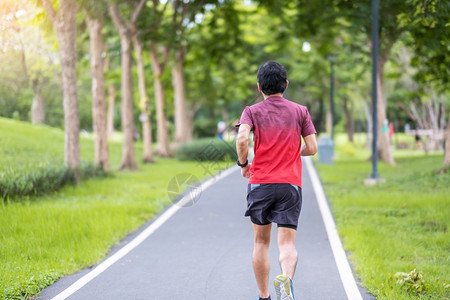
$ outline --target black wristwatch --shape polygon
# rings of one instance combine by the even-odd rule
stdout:
[[[243,164],[242,165],[239,161],[239,158],[237,161],[237,165],[242,168],[247,166],[248,164],[248,160]]]

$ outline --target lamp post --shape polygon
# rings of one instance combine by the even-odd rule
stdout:
[[[372,116],[373,124],[372,128],[373,132],[372,149],[372,172],[369,178],[375,181],[379,179],[378,168],[378,150],[377,143],[378,135],[377,97],[377,90],[378,56],[378,18],[379,0],[372,0],[372,109]]]
[[[334,67],[335,57],[331,54],[327,57],[330,64],[330,100],[331,120],[331,138],[334,142],[334,115],[335,117],[334,110]]]

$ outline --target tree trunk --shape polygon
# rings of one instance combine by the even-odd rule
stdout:
[[[141,115],[141,119],[143,130],[143,144],[144,148],[143,153],[143,163],[150,163],[154,161],[153,157],[152,146],[151,123],[149,103],[147,96],[146,88],[145,83],[145,78],[143,58],[142,54],[143,48],[142,42],[135,36],[133,41],[136,52],[137,61],[138,79],[138,83],[140,98]]]
[[[436,100],[436,98],[433,94],[431,97],[431,101],[425,104],[425,106],[427,109],[428,115],[430,122],[430,127],[434,133],[426,140],[429,142],[429,147],[431,150],[438,151],[443,150],[443,139],[439,124],[440,124],[440,113],[441,109]]]
[[[107,118],[107,134],[108,138],[111,137],[115,130],[114,129],[114,124],[115,102],[115,89],[114,84],[110,83],[108,85],[108,97]],[[110,63],[109,56],[107,55],[104,62],[104,71],[107,72],[110,70]],[[105,52],[106,50],[106,46],[104,50]]]
[[[122,99],[121,108],[122,124],[123,138],[122,159],[119,169],[136,169],[137,165],[135,161],[134,152],[134,144],[133,109],[132,86],[132,65],[131,50],[132,46],[131,39],[132,34],[130,28],[125,24],[124,24],[116,5],[110,4],[108,7],[109,11],[119,35],[121,44],[121,66],[122,70],[121,75],[121,87]]]
[[[63,94],[64,121],[65,129],[65,148],[64,161],[68,168],[74,171],[76,181],[79,182],[80,178],[79,133],[79,113],[77,93],[76,60],[76,25],[77,5],[75,0],[60,1],[60,8],[59,15],[55,12],[51,3],[49,0],[45,0],[43,3],[57,33],[58,38],[62,72]]]
[[[347,96],[344,96],[343,99],[343,109],[345,117],[345,124],[349,142],[353,142],[354,131],[353,116],[353,112],[352,108],[349,107],[349,102],[350,102]]]
[[[87,11],[86,14],[86,23],[88,28],[90,39],[90,46],[92,82],[92,109],[93,119],[94,141],[95,162],[102,170],[109,170],[109,160],[107,136],[106,121],[106,111],[105,96],[102,54],[103,52],[103,40],[101,31],[103,26],[101,19],[97,18],[90,18]]]
[[[42,95],[41,91],[41,87],[42,83],[40,82],[38,78],[32,79],[31,78],[28,72],[26,61],[25,50],[22,46],[22,63],[25,75],[31,83],[33,91],[35,96],[32,102],[31,112],[32,124],[35,125],[40,124],[44,124],[45,120],[45,104]]]
[[[324,111],[324,102],[323,98],[319,98],[314,102],[318,103],[318,108],[316,108],[316,106],[311,105],[310,110],[311,116],[313,116],[314,117],[313,122],[316,130],[318,134],[322,133],[322,127],[323,127],[322,123]]]
[[[79,183],[80,177],[79,134],[79,116],[77,92],[76,63],[76,23],[77,7],[76,0],[70,0],[60,1],[59,5],[60,9],[58,14],[55,10],[50,0],[41,0],[47,14],[53,25],[58,37],[62,73],[63,89],[63,99],[65,130],[65,149],[64,160],[67,167],[74,171],[75,179]]]
[[[363,101],[365,114],[366,115],[367,125],[366,145],[366,149],[369,150],[371,149],[372,145],[372,134],[373,132],[372,127],[373,129],[372,113],[369,105],[365,100]]]
[[[187,110],[187,118],[186,143],[192,142],[194,129],[193,126],[193,121],[196,113],[199,109],[201,106],[202,105],[198,102],[194,103],[193,102],[189,103],[191,104],[189,108]]]
[[[107,122],[107,131],[108,137],[111,137],[115,130],[114,128],[114,124],[115,104],[115,89],[114,85],[110,83],[109,85],[108,83],[108,97],[109,101],[108,101]]]
[[[169,157],[169,144],[167,123],[167,119],[164,110],[164,94],[162,82],[160,77],[155,76],[154,80],[155,90],[157,118],[157,147],[156,151],[159,156],[165,157]]]
[[[450,167],[450,116],[448,121],[447,128],[445,132],[445,146],[444,159],[443,164],[439,172],[440,175],[444,174]]]
[[[187,118],[187,122],[186,139],[186,143],[188,143],[192,141],[193,137],[193,122],[196,110],[192,110],[190,111],[188,111]]]
[[[121,83],[122,101],[121,105],[123,138],[122,161],[119,169],[133,169],[137,168],[134,152],[134,133],[133,110],[132,85],[132,77],[131,70],[132,66],[131,55],[131,41],[128,35],[122,35],[121,38],[122,68],[121,77]]]
[[[174,90],[174,98],[175,118],[174,116],[175,124],[175,139],[174,143],[176,148],[183,144],[187,143],[188,133],[188,124],[186,106],[185,82],[184,79],[184,49],[180,47],[176,52],[175,57],[175,61],[172,66],[172,79]]]
[[[390,145],[389,138],[387,133],[382,133],[382,128],[384,123],[386,119],[386,106],[384,101],[383,86],[384,67],[387,57],[379,56],[378,61],[377,91],[377,107],[378,111],[377,115],[378,119],[378,154],[381,159],[386,163],[390,165],[396,165],[390,149]]]
[[[445,106],[441,103],[438,105],[440,106],[439,111],[439,129],[443,131],[445,130],[445,125],[446,127],[445,121],[445,117],[446,113]]]
[[[169,141],[167,123],[167,119],[164,110],[164,106],[165,102],[163,85],[161,79],[163,69],[159,61],[156,46],[152,41],[151,43],[150,52],[152,63],[152,67],[154,75],[155,96],[156,104],[157,130],[157,147],[156,151],[157,155],[164,157],[169,157]]]
[[[149,116],[147,114],[148,118],[142,122],[144,139],[143,141],[144,145],[143,162],[146,163],[153,163],[154,161],[152,147],[152,138],[151,121]]]
[[[44,124],[45,120],[45,106],[44,102],[40,89],[36,89],[34,90],[35,96],[32,103],[32,124],[35,125],[40,124]]]

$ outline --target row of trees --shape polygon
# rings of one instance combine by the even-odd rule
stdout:
[[[132,82],[132,48],[134,43],[138,64],[139,89],[144,118],[144,161],[152,162],[151,133],[149,118],[148,102],[145,81],[145,75],[142,56],[144,46],[141,40],[144,31],[149,38],[149,51],[152,61],[156,102],[158,155],[169,156],[169,146],[166,116],[164,112],[164,91],[161,79],[171,51],[175,53],[175,62],[172,69],[175,94],[175,115],[176,133],[175,142],[182,143],[186,141],[186,117],[184,83],[184,57],[186,48],[183,42],[183,33],[186,26],[192,23],[196,12],[203,8],[205,1],[195,1],[187,2],[179,0],[168,2],[139,0],[141,1],[126,1],[123,9],[119,9],[119,4],[113,1],[86,1],[81,4],[89,33],[92,81],[92,96],[93,126],[95,137],[95,162],[102,168],[109,168],[105,111],[105,92],[103,70],[103,18],[102,13],[106,8],[120,38],[121,56],[121,113],[123,137],[123,145],[121,169],[133,169],[137,167],[134,154],[134,124]],[[79,129],[76,69],[76,34],[77,24],[76,19],[78,7],[76,0],[61,1],[57,12],[50,0],[42,0],[42,4],[58,36],[63,84],[66,142],[65,159],[69,167],[75,169],[79,169]],[[167,29],[167,40],[162,44],[158,33],[164,25]],[[171,21],[166,25],[166,10],[170,11]],[[146,18],[139,18],[146,7]]]
[[[251,104],[259,94],[254,90],[256,70],[262,61],[273,59],[287,66],[291,84],[286,97],[308,105],[319,132],[331,111],[328,104],[330,59],[336,67],[336,86],[338,103],[337,122],[343,122],[351,140],[355,124],[370,131],[370,31],[370,3],[354,1],[328,0],[324,2],[298,1],[153,1],[136,0],[120,1],[62,1],[58,4],[49,0],[41,0],[37,3],[46,13],[36,13],[33,19],[45,34],[48,41],[52,40],[51,26],[57,36],[63,85],[66,140],[66,163],[75,170],[79,164],[78,145],[79,119],[77,90],[81,93],[81,108],[85,107],[86,97],[84,86],[92,86],[92,124],[96,139],[96,162],[103,168],[108,168],[107,133],[111,128],[114,105],[115,84],[120,78],[121,112],[120,120],[124,138],[122,168],[135,168],[133,133],[136,119],[140,114],[144,145],[143,160],[149,162],[154,159],[151,146],[152,132],[156,134],[158,156],[170,155],[170,127],[173,123],[173,148],[192,139],[193,126],[206,119],[232,119],[238,117],[243,105]],[[379,129],[386,119],[412,122],[423,128],[433,127],[437,134],[445,127],[449,102],[447,86],[449,77],[448,32],[445,27],[449,20],[448,4],[444,1],[397,0],[380,2],[380,48],[378,85]],[[42,97],[37,97],[50,83],[55,70],[47,66],[44,73],[29,71],[34,93],[33,115],[36,122],[43,120]],[[394,163],[386,135],[380,134],[379,156],[388,163]],[[9,8],[16,7],[15,17],[27,1],[11,1]],[[92,76],[85,75],[85,61],[89,61]],[[444,166],[450,163],[450,151],[446,151]],[[106,110],[105,89],[110,96]],[[137,94],[133,89],[133,79],[137,81]],[[84,123],[86,113],[81,110],[81,122]],[[301,49],[310,44],[311,51]],[[91,84],[79,84],[91,79]],[[34,83],[34,78],[44,78]],[[24,30],[20,25],[15,30]]]
[[[393,1],[380,1],[379,18],[379,46],[377,86],[378,126],[378,153],[381,159],[390,164],[395,164],[389,145],[388,134],[382,134],[382,128],[387,118],[387,105],[384,86],[386,65],[394,53],[393,49],[398,43],[402,43],[409,48],[403,48],[403,54],[410,53],[413,57],[411,65],[417,68],[414,82],[419,88],[411,88],[409,92],[416,92],[415,98],[428,98],[424,104],[429,107],[438,107],[438,113],[442,119],[446,117],[445,106],[448,106],[448,98],[440,101],[436,99],[438,94],[448,94],[449,72],[448,64],[450,60],[448,47],[450,40],[447,28],[449,19],[449,4],[445,1],[391,0]],[[319,3],[312,3],[308,1],[299,1],[299,30],[307,34],[329,53],[334,46],[342,42],[347,34],[361,39],[359,44],[353,43],[352,46],[362,47],[355,52],[362,52],[365,44],[372,50],[371,23],[371,6],[366,2],[338,0],[331,0]],[[398,104],[413,120],[424,128],[417,117],[400,100]],[[438,136],[439,129],[443,130],[446,124],[444,120],[434,123],[434,128]],[[348,114],[347,104],[349,99],[344,95],[343,100],[344,112]],[[436,118],[437,114],[430,109],[426,118]],[[443,167],[449,166],[448,150]],[[408,98],[412,109],[414,108],[413,102]],[[450,125],[446,135],[450,136]],[[324,10],[324,6],[330,8]]]

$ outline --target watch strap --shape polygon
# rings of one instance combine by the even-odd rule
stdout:
[[[242,168],[247,166],[248,164],[248,158],[244,164],[242,164],[239,162],[239,158],[237,161],[237,165]]]

